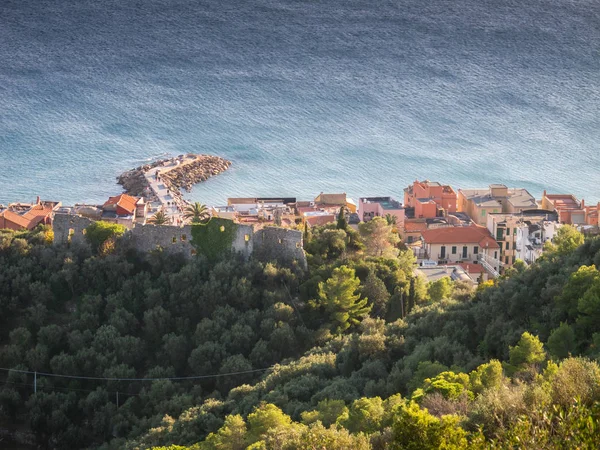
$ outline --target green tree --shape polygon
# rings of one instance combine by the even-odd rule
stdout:
[[[579,300],[583,297],[586,292],[596,280],[600,280],[600,274],[595,265],[588,266],[583,264],[577,271],[571,273],[568,280],[564,285],[560,294],[556,298],[556,304],[561,311],[565,314],[567,318],[574,320],[578,314]]]
[[[339,211],[337,219],[337,228],[342,230],[346,230],[348,227],[348,223],[346,217],[345,207],[341,206]]]
[[[560,227],[556,233],[552,241],[555,250],[560,254],[565,254],[570,253],[580,246],[584,243],[584,235],[573,226],[564,224]]]
[[[259,440],[271,429],[286,428],[290,426],[292,422],[290,417],[288,415],[284,414],[282,410],[273,404],[261,404],[250,414],[248,416],[247,420],[249,428],[249,434],[250,442],[255,442]]]
[[[301,414],[302,420],[306,425],[319,421],[325,426],[328,427],[336,422],[341,417],[347,417],[348,413],[348,409],[343,400],[334,400],[327,399],[319,402],[316,410],[310,411],[305,411]]]
[[[126,227],[120,224],[103,221],[97,221],[86,227],[86,238],[90,244],[93,251],[97,253],[101,251],[102,246],[109,242],[113,242],[124,234],[126,230]]]
[[[388,225],[393,226],[397,224],[397,217],[389,213],[385,215],[385,219]]]
[[[471,390],[475,393],[479,394],[488,389],[496,389],[500,387],[503,381],[503,373],[502,364],[497,360],[492,360],[488,363],[486,363],[479,366],[469,374]]]
[[[516,346],[511,346],[509,349],[509,358],[510,364],[506,366],[508,373],[512,373],[517,370],[525,368],[526,366],[539,364],[546,359],[546,354],[538,337],[533,335],[528,332],[524,332]]]
[[[578,302],[578,309],[579,315],[577,319],[580,334],[587,337],[598,330],[600,322],[600,278],[596,278],[580,299]]]
[[[370,398],[364,397],[354,401],[350,407],[347,418],[339,423],[353,433],[363,432],[367,434],[371,434],[377,431],[381,430],[382,421],[385,413],[383,400],[379,397]]]
[[[196,202],[184,208],[183,215],[184,220],[191,220],[191,222],[195,224],[205,222],[210,216],[206,205]]]
[[[390,448],[400,450],[436,450],[440,449],[455,450],[467,448],[468,443],[466,438],[467,434],[459,425],[460,419],[456,416],[444,416],[440,419],[430,414],[426,409],[422,409],[413,401],[408,404],[402,406],[397,410],[392,428],[393,436],[393,442]]]
[[[565,358],[571,355],[576,350],[575,334],[571,326],[564,322],[562,322],[559,327],[550,334],[547,344],[548,349],[551,355],[559,359]]]
[[[164,210],[161,209],[148,219],[148,223],[156,225],[165,225],[170,223],[170,221]]]
[[[353,325],[359,324],[362,319],[367,316],[372,306],[367,304],[368,299],[361,298],[360,294],[355,294],[359,289],[360,281],[355,275],[355,271],[345,266],[341,266],[333,271],[332,276],[325,283],[319,282],[319,299],[318,304],[323,307],[325,311],[330,317],[333,323],[333,328],[336,333],[341,333]]]
[[[450,277],[445,276],[435,281],[430,282],[427,287],[428,294],[431,300],[435,302],[439,301],[445,298],[449,298],[452,294],[453,289],[454,285]]]
[[[398,251],[394,246],[400,241],[397,234],[392,232],[392,226],[388,225],[385,219],[381,217],[376,217],[367,222],[359,224],[359,231],[365,242],[367,254],[371,256],[392,258],[398,256]]]
[[[386,317],[387,308],[390,297],[384,282],[372,271],[370,271],[364,284],[361,289],[362,298],[368,298],[373,307],[372,311],[374,316],[379,317]]]
[[[205,441],[201,446],[201,450],[242,450],[246,448],[247,429],[246,424],[240,415],[230,415],[225,418],[223,426],[215,433],[212,433],[208,435]]]

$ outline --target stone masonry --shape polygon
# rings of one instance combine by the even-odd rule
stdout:
[[[306,257],[304,252],[301,232],[277,227],[268,227],[255,231],[248,225],[236,224],[237,229],[232,244],[232,250],[247,258],[252,255],[262,261],[277,261],[285,264],[289,264],[295,261],[304,269],[307,265]],[[196,252],[191,242],[192,236],[192,225],[186,225],[181,227],[145,224],[147,225],[137,225],[123,236],[126,245],[146,253],[158,249],[171,254],[181,253],[187,258],[191,258]],[[58,245],[70,243],[87,243],[85,236],[85,229],[94,221],[78,215],[57,213],[53,221],[54,237],[54,244]]]

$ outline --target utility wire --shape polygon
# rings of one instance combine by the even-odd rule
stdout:
[[[37,388],[39,391],[44,389],[52,391],[57,390],[63,390],[83,392],[96,392],[96,390],[82,389],[62,387],[50,386],[42,386],[38,385]],[[1,385],[6,385],[8,384],[21,386],[32,387],[34,386],[34,384],[26,383],[20,383],[8,381],[4,381]],[[111,394],[116,394],[128,396],[140,396],[140,394],[134,394],[118,391],[120,392],[114,391],[105,391],[106,393]]]
[[[40,372],[25,370],[5,368],[0,368],[1,371],[31,374],[36,374],[40,376],[74,379],[89,380],[114,381],[154,381],[173,380],[175,381],[213,378],[246,374],[264,372],[272,369],[275,367],[273,366],[267,368],[217,374],[193,376],[181,377],[169,377],[147,378],[125,378],[103,377],[94,377],[86,376],[68,375]]]

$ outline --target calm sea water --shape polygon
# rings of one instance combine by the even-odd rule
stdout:
[[[232,170],[195,188],[187,197],[210,204],[221,203],[230,195],[286,195],[309,199],[321,191],[345,191],[352,197],[389,194],[402,198],[402,189],[416,178],[438,180],[459,187],[479,187],[500,181],[512,187],[525,187],[538,197],[544,188],[556,192],[571,192],[590,201],[600,200],[600,0],[310,0],[1,0],[0,13],[0,202],[31,200],[37,195],[66,202],[99,201],[119,191],[115,175],[154,157],[192,152],[218,154],[233,161]]]

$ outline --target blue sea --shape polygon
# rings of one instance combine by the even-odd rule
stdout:
[[[499,183],[525,188],[538,197],[544,188],[557,193],[570,192],[591,202],[600,200],[600,0],[255,0],[0,0],[0,202],[33,200],[36,195],[69,203],[98,202],[120,191],[114,180],[119,173],[154,158],[191,152],[220,155],[234,162],[230,171],[198,186],[186,197],[209,204],[223,203],[228,196],[294,196],[309,200],[320,192],[347,192],[350,196],[391,195],[401,199],[403,188],[416,179],[430,179],[466,188]]]

